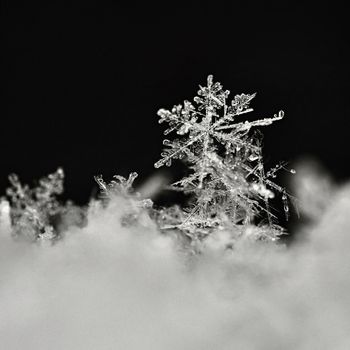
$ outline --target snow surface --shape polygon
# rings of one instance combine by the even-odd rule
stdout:
[[[300,242],[288,247],[243,241],[232,251],[224,251],[225,232],[213,236],[200,256],[184,264],[184,256],[177,250],[175,242],[168,236],[161,235],[152,224],[126,228],[119,224],[123,203],[121,199],[114,199],[106,209],[98,208],[90,212],[88,227],[71,228],[63,240],[53,246],[31,244],[11,239],[6,218],[1,218],[0,239],[0,347],[7,350],[22,349],[36,350],[141,349],[158,350],[231,349],[350,349],[350,261],[349,257],[350,237],[350,184],[337,188],[305,168],[297,175],[302,212],[310,218],[310,224],[299,229]],[[7,209],[2,208],[3,217]]]

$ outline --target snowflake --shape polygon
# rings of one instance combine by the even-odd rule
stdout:
[[[62,194],[63,190],[64,172],[60,167],[57,171],[39,180],[38,186],[31,188],[27,185],[22,185],[17,175],[12,173],[9,177],[11,186],[7,190],[7,195],[11,204],[10,215],[13,227],[13,232],[15,236],[23,236],[33,241],[48,240],[52,241],[60,237],[54,228],[54,221],[63,213],[64,208],[57,199],[57,195]]]
[[[121,218],[121,224],[124,226],[134,225],[141,222],[140,218],[146,212],[152,208],[153,204],[152,200],[148,199],[142,199],[140,194],[134,191],[133,184],[138,175],[136,172],[132,172],[127,179],[119,175],[114,175],[114,179],[108,184],[104,181],[102,175],[95,176],[95,180],[99,186],[101,191],[101,199],[106,207],[113,198],[121,198],[123,201],[124,212]]]
[[[175,131],[179,137],[173,140],[165,139],[163,143],[165,148],[161,154],[161,159],[155,163],[155,167],[170,166],[174,159],[183,159],[192,171],[189,175],[172,185],[173,189],[195,195],[191,207],[185,209],[185,218],[179,223],[170,227],[177,227],[193,237],[204,237],[214,230],[232,225],[241,229],[243,225],[249,225],[253,223],[254,218],[261,217],[264,212],[270,228],[275,232],[275,217],[270,208],[268,201],[275,196],[275,192],[281,193],[286,216],[289,214],[288,195],[285,190],[271,180],[278,169],[285,168],[285,164],[280,164],[265,173],[262,157],[261,136],[257,131],[251,135],[250,130],[254,127],[267,126],[284,118],[284,112],[280,111],[271,118],[265,118],[255,121],[238,121],[242,115],[252,111],[250,103],[256,94],[243,94],[237,95],[228,103],[229,90],[224,90],[221,84],[213,81],[213,75],[208,75],[207,85],[199,88],[198,95],[194,99],[195,105],[186,100],[183,104],[174,106],[171,110],[161,109],[157,112],[160,118],[159,123],[168,123],[169,128],[164,131],[165,136]],[[277,237],[274,232],[273,241]]]

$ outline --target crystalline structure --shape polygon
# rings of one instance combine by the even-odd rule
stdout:
[[[57,195],[60,195],[63,191],[64,172],[60,167],[56,172],[48,175],[47,177],[40,179],[37,187],[31,188],[27,185],[22,185],[17,175],[13,174],[8,177],[12,187],[7,189],[7,195],[11,204],[10,215],[13,228],[13,232],[15,236],[21,236],[33,241],[42,240],[48,240],[52,241],[58,238],[58,234],[54,229],[53,225],[55,220],[62,212],[64,208],[57,199]]]
[[[268,238],[276,240],[276,229],[280,234],[284,231],[274,223],[276,218],[270,209],[269,200],[274,197],[276,191],[282,195],[286,216],[288,212],[288,201],[286,191],[271,180],[279,168],[284,168],[284,164],[279,165],[265,173],[262,157],[261,137],[258,132],[250,133],[251,128],[262,126],[267,126],[283,118],[285,114],[281,110],[271,118],[266,118],[255,121],[239,121],[241,115],[252,111],[250,104],[256,94],[237,94],[229,104],[228,99],[229,91],[224,89],[220,83],[213,81],[213,76],[209,74],[206,87],[200,86],[198,94],[194,99],[194,104],[188,101],[184,101],[183,105],[176,105],[171,110],[161,109],[157,112],[160,118],[159,123],[167,123],[170,127],[165,130],[164,134],[176,133],[179,137],[172,140],[167,139],[163,141],[165,148],[161,154],[161,159],[155,163],[155,167],[170,166],[174,159],[183,159],[192,171],[189,175],[172,185],[173,189],[192,194],[194,199],[191,207],[185,210],[185,217],[181,222],[169,226],[176,227],[194,239],[205,237],[215,229],[223,229],[229,227],[240,235],[243,227],[253,224],[259,218],[259,226],[268,225],[272,233],[270,238],[266,230],[261,229],[260,239]]]
[[[115,175],[113,180],[108,184],[104,181],[101,175],[95,176],[95,180],[99,186],[101,191],[101,199],[106,207],[113,198],[118,198],[123,200],[123,205],[125,208],[125,212],[121,219],[122,226],[128,226],[136,224],[142,221],[140,219],[145,210],[151,209],[154,203],[149,199],[142,199],[139,193],[134,191],[133,186],[134,181],[138,175],[136,172],[132,172],[127,179],[119,175]]]

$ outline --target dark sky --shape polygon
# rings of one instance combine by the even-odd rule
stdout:
[[[21,5],[16,1],[4,3],[2,23],[4,60],[2,67],[5,97],[2,106],[0,147],[1,151],[1,168],[0,189],[2,194],[7,184],[7,173],[16,172],[27,182],[56,170],[57,165],[65,168],[67,196],[79,202],[87,201],[94,184],[93,175],[101,173],[108,178],[117,173],[124,175],[136,170],[144,179],[154,172],[153,163],[159,158],[163,127],[158,124],[157,110],[193,97],[197,91],[198,84],[205,84],[207,74],[212,74],[233,94],[258,92],[253,105],[255,110],[250,118],[267,117],[283,108],[286,114],[285,119],[264,130],[265,154],[272,164],[280,160],[293,161],[304,154],[316,156],[339,180],[350,178],[349,115],[348,89],[349,81],[349,53],[345,22],[345,8],[335,7],[335,1],[309,8],[279,0],[278,6],[261,1],[259,6],[249,1],[201,1],[184,3],[163,1],[161,5],[149,2],[65,1],[50,1],[39,4],[28,1]]]

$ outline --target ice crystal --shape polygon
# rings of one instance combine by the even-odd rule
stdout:
[[[155,163],[155,167],[170,166],[174,159],[183,159],[192,171],[189,175],[174,183],[171,188],[193,195],[193,202],[191,206],[183,211],[182,215],[176,215],[175,219],[168,220],[171,224],[164,224],[162,228],[177,228],[193,239],[200,239],[207,236],[212,230],[230,228],[240,236],[243,228],[258,221],[259,226],[267,225],[269,229],[261,228],[259,239],[267,239],[274,240],[284,231],[274,223],[276,218],[269,206],[269,200],[274,197],[276,192],[281,194],[285,212],[287,217],[289,212],[288,201],[288,195],[284,188],[276,184],[271,180],[280,168],[285,168],[283,163],[265,173],[262,155],[261,136],[258,132],[250,133],[250,129],[261,126],[268,126],[284,117],[284,112],[280,111],[271,118],[265,118],[254,121],[239,121],[242,115],[252,111],[250,104],[256,93],[235,95],[230,103],[228,102],[229,90],[224,90],[220,82],[213,82],[213,76],[209,75],[207,79],[207,85],[199,88],[198,94],[194,99],[194,104],[187,100],[182,104],[174,106],[171,110],[161,109],[157,112],[160,118],[159,123],[166,123],[170,126],[164,131],[165,135],[175,132],[179,137],[172,140],[167,139],[163,141],[165,148],[161,154],[161,159]]]
[[[101,191],[101,199],[106,207],[112,199],[116,197],[124,199],[123,204],[125,207],[125,212],[122,217],[121,220],[122,225],[127,226],[132,225],[137,223],[145,210],[152,208],[153,202],[149,199],[142,199],[139,193],[134,191],[133,184],[134,181],[138,175],[136,172],[132,172],[127,179],[122,176],[118,175],[114,175],[114,179],[110,183],[106,183],[103,179],[102,175],[95,176],[95,180],[97,183]]]
[[[54,222],[58,215],[62,212],[63,208],[57,199],[57,195],[60,195],[63,191],[63,187],[64,173],[60,167],[57,171],[39,180],[38,187],[31,188],[27,185],[22,185],[17,175],[12,173],[9,177],[11,186],[7,190],[7,195],[10,202],[10,215],[13,228],[13,232],[15,236],[23,236],[33,241],[42,240],[53,240],[58,238],[58,233],[54,228]]]

